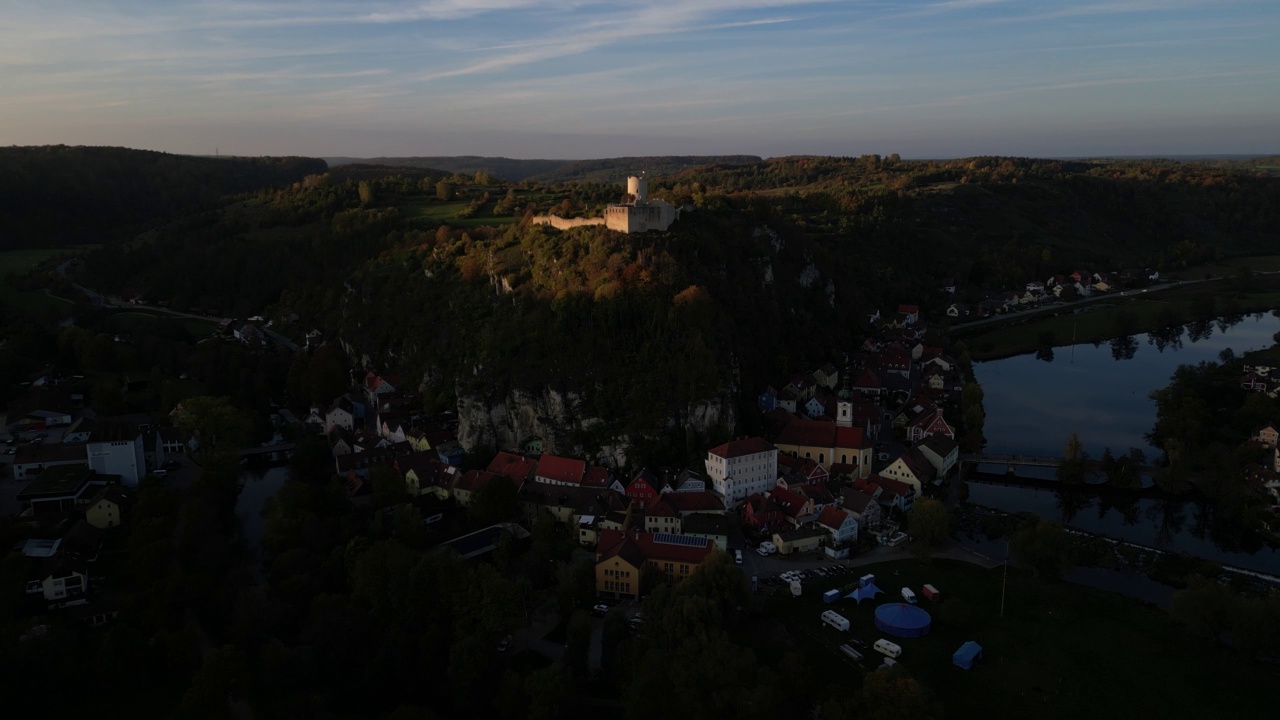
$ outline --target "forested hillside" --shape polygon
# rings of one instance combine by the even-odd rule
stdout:
[[[237,158],[208,158],[111,147],[45,146],[41,147],[0,147],[0,249],[80,243],[93,243],[128,237],[152,221],[195,208],[217,208],[226,196],[297,182],[309,174],[323,173],[327,167],[322,160],[293,157]]]
[[[494,401],[515,389],[539,393],[549,387],[581,395],[583,414],[594,419],[571,440],[586,447],[599,447],[620,436],[660,436],[698,401],[717,398],[746,407],[762,385],[837,357],[861,336],[869,311],[905,302],[940,308],[940,279],[949,276],[971,291],[1016,286],[1076,264],[1105,268],[1136,264],[1176,269],[1217,256],[1270,250],[1280,221],[1280,180],[1195,163],[1092,163],[990,158],[924,164],[871,156],[859,158],[795,158],[701,168],[652,182],[652,194],[692,208],[666,233],[627,236],[593,226],[565,232],[527,223],[533,213],[592,214],[620,194],[618,185],[506,183],[479,174],[472,178],[408,172],[372,180],[372,167],[344,180],[339,172],[183,220],[131,244],[108,247],[90,260],[84,280],[88,285],[238,317],[267,312],[283,321],[297,313],[296,333],[315,327],[420,384],[437,407],[449,407],[461,393]]]

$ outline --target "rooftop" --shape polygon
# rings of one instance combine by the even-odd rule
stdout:
[[[16,498],[20,501],[27,501],[77,495],[82,488],[91,481],[95,473],[86,465],[64,465],[46,469],[43,473],[19,492]]]

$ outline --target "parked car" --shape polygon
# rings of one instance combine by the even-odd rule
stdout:
[[[601,617],[607,614],[610,609],[608,605],[602,603],[594,605],[591,611],[591,614],[596,616]]]
[[[500,641],[497,647],[497,652],[505,652],[508,648],[512,640],[512,636],[507,635]]]

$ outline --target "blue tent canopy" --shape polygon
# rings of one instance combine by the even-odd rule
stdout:
[[[974,641],[966,641],[953,655],[953,663],[957,666],[967,670],[972,668],[974,660],[980,658],[982,653],[982,647]]]
[[[875,612],[875,626],[882,631],[898,637],[920,637],[928,634],[931,627],[931,617],[929,613],[918,606],[905,603],[888,603],[878,607]]]
[[[854,599],[859,604],[864,600],[868,600],[874,598],[876,594],[881,594],[885,593],[874,584],[870,584],[856,589],[844,597]]]

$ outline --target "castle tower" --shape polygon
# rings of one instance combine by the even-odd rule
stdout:
[[[640,176],[629,176],[627,179],[627,193],[633,198],[633,203],[638,205],[643,204],[647,201],[647,178]]]

